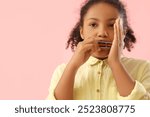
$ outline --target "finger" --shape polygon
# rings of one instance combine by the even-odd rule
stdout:
[[[121,17],[120,22],[120,26],[121,34],[124,35],[124,31],[123,24],[123,19]]]
[[[121,38],[120,25],[120,17],[117,21],[117,26],[116,24],[117,30],[118,40],[120,43]]]
[[[123,48],[124,46],[124,41],[123,41],[125,37],[124,29],[123,24],[123,20],[124,19],[120,18],[120,47]]]
[[[86,44],[94,43],[95,41],[96,40],[92,37],[88,37],[90,38],[84,39],[83,43]]]
[[[83,50],[84,52],[88,52],[88,50],[91,54],[92,53],[96,50],[95,49],[93,44],[86,44],[85,46],[84,44]]]
[[[121,39],[122,43],[125,37],[125,30],[123,26],[123,19],[121,17],[120,21],[121,33]]]
[[[123,31],[122,22],[120,18],[117,24],[118,38],[118,45],[121,49],[122,48],[123,42],[123,37],[122,33]]]
[[[116,27],[117,23],[117,19],[116,22],[114,25],[114,37],[113,44],[115,40],[116,42],[118,40],[117,29],[117,25]]]

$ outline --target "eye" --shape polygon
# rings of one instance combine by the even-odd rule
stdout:
[[[95,28],[98,26],[96,23],[93,23],[89,24],[90,27]]]
[[[112,24],[108,24],[108,27],[113,28],[114,27],[114,23]]]

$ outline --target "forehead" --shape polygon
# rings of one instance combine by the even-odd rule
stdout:
[[[84,19],[96,18],[100,20],[107,20],[113,18],[117,18],[119,15],[119,13],[117,9],[111,5],[106,3],[99,3],[97,4],[96,4],[90,7],[85,16]]]

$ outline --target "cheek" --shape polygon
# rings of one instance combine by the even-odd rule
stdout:
[[[112,40],[114,39],[114,31],[110,31],[109,34],[109,39]]]
[[[95,36],[95,34],[94,30],[88,29],[88,28],[84,30],[84,38],[93,37]]]

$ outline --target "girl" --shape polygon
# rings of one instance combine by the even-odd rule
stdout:
[[[147,61],[124,57],[121,56],[122,50],[125,47],[129,52],[136,41],[136,39],[132,30],[128,24],[127,18],[126,11],[123,4],[118,0],[87,0],[84,5],[81,9],[79,22],[75,26],[72,31],[69,38],[67,48],[70,46],[75,51],[71,59],[67,65],[63,64],[58,66],[53,75],[49,91],[49,95],[47,99],[68,100],[100,100],[113,99],[117,100],[124,99],[132,100],[143,99],[150,99],[150,62]]]

